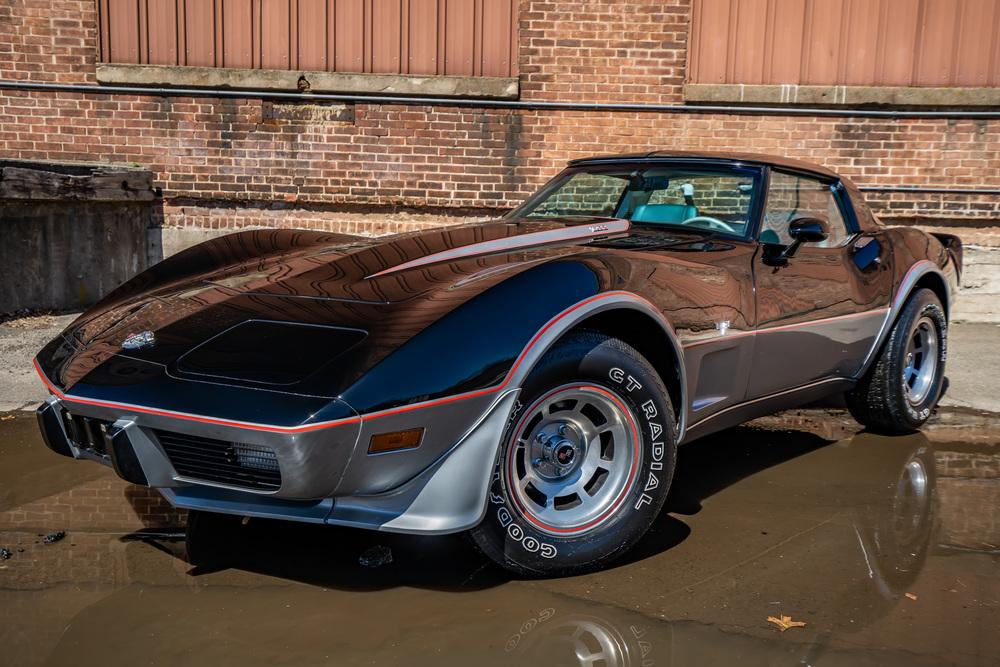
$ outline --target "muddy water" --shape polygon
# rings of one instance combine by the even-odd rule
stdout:
[[[0,639],[6,665],[169,664],[505,665],[872,664],[999,664],[1000,656],[1000,428],[989,415],[949,414],[922,434],[890,439],[857,433],[837,414],[801,413],[732,430],[683,448],[668,506],[651,533],[624,561],[604,572],[559,580],[520,581],[489,565],[458,537],[427,539],[261,521],[248,523],[239,539],[216,554],[219,566],[194,568],[185,561],[184,517],[165,506],[157,495],[129,486],[95,464],[65,460],[43,449],[30,416],[0,422],[0,542],[13,556],[0,562]],[[358,558],[373,546],[389,547],[393,560],[377,567],[362,566]],[[782,633],[766,619],[784,615],[807,624]],[[64,540],[44,545],[45,533],[67,530]]]

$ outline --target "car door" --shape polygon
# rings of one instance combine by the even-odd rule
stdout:
[[[852,207],[843,186],[837,181],[809,174],[770,170],[766,202],[758,232],[758,248],[753,260],[757,321],[752,367],[747,398],[756,398],[824,380],[855,375],[866,358],[888,313],[888,294],[885,282],[878,279],[879,262],[872,259],[861,260],[857,250],[874,239],[859,237]],[[804,217],[817,218],[829,224],[829,236],[823,242],[802,244],[784,264],[774,258],[792,243],[788,227],[793,220]]]

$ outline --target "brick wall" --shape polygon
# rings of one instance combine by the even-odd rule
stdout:
[[[273,104],[251,99],[232,100],[0,91],[0,156],[31,159],[135,162],[152,169],[164,191],[167,224],[230,227],[246,224],[273,224],[381,234],[461,219],[461,214],[493,215],[517,203],[575,156],[651,149],[734,150],[780,154],[826,164],[864,185],[995,186],[1000,176],[1000,121],[830,118],[524,110],[481,110],[439,106],[319,105]],[[519,64],[522,99],[681,104],[690,11],[688,0],[597,0],[554,2],[521,0]],[[0,78],[93,83],[96,52],[96,14],[93,0],[0,0]],[[1000,216],[1000,199],[893,194],[871,197],[876,213],[893,218],[995,218]],[[433,212],[437,218],[392,218],[394,207]],[[370,225],[359,213],[371,209],[380,215]]]

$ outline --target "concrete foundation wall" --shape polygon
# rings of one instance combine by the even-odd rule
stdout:
[[[152,203],[56,202],[0,202],[0,314],[26,310],[61,310],[80,309],[93,303],[109,291],[148,266],[147,233],[152,217]]]

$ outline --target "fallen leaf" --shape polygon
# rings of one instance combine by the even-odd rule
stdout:
[[[0,416],[0,421],[7,421],[15,419],[15,415],[2,415],[4,416]]]
[[[912,593],[907,592],[909,593],[905,593],[905,597],[909,598],[911,600],[916,601],[918,600],[918,596]]]
[[[779,617],[769,616],[766,621],[776,624],[782,632],[790,628],[807,626],[805,622],[797,621],[792,620],[792,617],[783,615]]]

